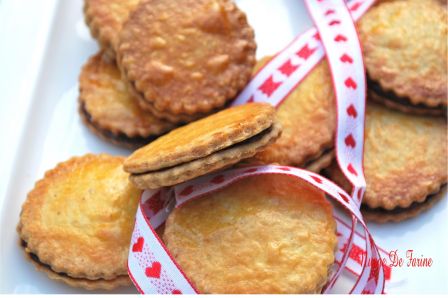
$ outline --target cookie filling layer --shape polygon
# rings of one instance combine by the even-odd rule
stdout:
[[[404,106],[413,109],[425,111],[439,111],[444,109],[444,106],[430,107],[423,104],[412,104],[409,99],[405,97],[401,97],[397,95],[392,91],[387,91],[383,89],[379,83],[369,78],[368,77],[367,81],[369,89],[375,93],[380,97],[386,100],[391,101],[401,106]]]
[[[236,143],[230,146],[217,151],[210,153],[212,154],[216,154],[225,151],[229,150],[238,146],[246,145],[252,143],[256,143],[263,139],[266,136],[277,130],[277,131],[281,129],[279,124],[274,124],[273,125],[253,136],[241,142]],[[145,175],[158,172],[166,171],[171,169],[177,167],[190,163],[203,158],[205,157],[201,157],[201,158],[196,159],[176,165],[170,167],[162,168],[155,170],[142,173],[135,174],[131,174],[134,176]]]
[[[93,279],[81,278],[73,277],[64,272],[57,272],[52,269],[50,265],[47,264],[42,262],[37,255],[31,252],[26,252],[27,246],[27,242],[22,239],[21,238],[21,243],[20,243],[25,252],[30,258],[33,262],[40,266],[44,267],[49,270],[53,272],[53,273],[65,278],[69,278],[75,280],[80,280],[93,281],[98,280],[98,281],[102,280],[107,281],[109,280],[103,279]]]
[[[110,131],[100,127],[94,122],[92,117],[85,108],[85,104],[81,102],[80,107],[81,111],[83,114],[86,121],[99,133],[105,137],[109,139],[115,140],[116,142],[121,143],[127,144],[133,146],[142,146],[147,144],[157,138],[156,136],[144,137],[129,137],[123,133],[115,134]]]
[[[427,198],[422,202],[414,202],[408,207],[407,208],[397,207],[391,210],[388,210],[380,207],[378,208],[371,208],[366,205],[362,204],[361,207],[361,211],[366,211],[364,212],[386,215],[397,215],[405,213],[421,207],[424,205],[432,203],[432,201],[436,201],[438,198],[439,200],[438,195],[442,189],[446,186],[446,184],[442,186],[441,186],[439,190],[438,191],[427,196]]]
[[[325,155],[333,151],[334,147],[335,146],[330,146],[330,147],[323,149],[317,156],[310,159],[305,162],[302,167],[305,168],[309,167],[311,165],[317,161]]]

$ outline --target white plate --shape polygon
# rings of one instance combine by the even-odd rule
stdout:
[[[0,125],[2,132],[0,151],[1,179],[0,189],[1,217],[1,240],[0,293],[81,293],[86,291],[71,288],[60,283],[51,281],[42,273],[36,272],[31,264],[25,260],[18,245],[18,238],[15,230],[21,206],[28,192],[47,169],[72,156],[91,152],[95,153],[128,154],[130,151],[123,150],[102,141],[90,133],[82,124],[77,112],[77,78],[81,67],[88,57],[97,51],[97,46],[90,36],[81,12],[82,1],[58,1],[54,0],[28,1],[4,0],[0,5],[0,40],[1,78]],[[429,268],[401,268],[393,272],[393,281],[387,289],[387,293],[439,293],[448,292],[445,274],[448,266],[446,220],[448,213],[447,199],[443,199],[427,212],[416,218],[399,224],[369,225],[378,243],[388,250],[397,250],[404,258],[406,250],[413,249],[416,256],[432,257],[434,264]],[[236,1],[247,14],[251,25],[255,28],[258,45],[257,57],[275,53],[290,41],[296,34],[305,30],[311,24],[301,1],[291,0]],[[137,292],[131,288],[124,288],[114,292]]]

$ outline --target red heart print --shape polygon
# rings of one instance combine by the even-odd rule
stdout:
[[[182,294],[182,292],[180,290],[176,289],[172,291],[172,294]]]
[[[346,42],[347,40],[347,38],[343,35],[339,34],[333,39],[337,42]]]
[[[363,192],[361,188],[358,190],[358,191],[357,195],[359,200],[361,200]]]
[[[356,143],[352,135],[353,134],[349,134],[345,139],[344,141],[345,141],[346,146],[350,147],[355,148],[356,144]]]
[[[347,109],[347,113],[348,115],[354,117],[352,118],[356,118],[357,116],[357,112],[354,106],[353,105],[352,103]]]
[[[279,170],[286,171],[291,171],[291,169],[287,167],[278,167]]]
[[[273,80],[273,76],[272,75],[267,79],[266,79],[258,89],[262,92],[268,97],[270,97],[278,88],[282,83],[283,82],[276,82]]]
[[[332,9],[330,9],[325,12],[325,16],[328,16],[335,13],[336,12]]]
[[[217,175],[219,176],[215,176],[213,179],[212,178],[210,182],[214,184],[219,184],[223,182],[225,180],[223,175]]]
[[[350,11],[351,9],[351,11],[355,11],[361,6],[361,2],[359,2],[355,4],[351,7]]]
[[[157,262],[153,262],[151,266],[146,268],[145,273],[147,277],[156,278],[160,278],[161,269],[161,265],[160,263],[156,261]]]
[[[254,95],[252,95],[248,101],[247,102],[247,103],[251,103],[254,102]]]
[[[329,24],[329,26],[339,25],[340,23],[340,21],[338,20],[332,20]]]
[[[345,81],[345,83],[344,81],[346,87],[355,90],[357,89],[357,85],[355,81],[350,77],[348,77]]]
[[[353,63],[353,61],[352,57],[351,57],[348,55],[344,53],[340,58],[341,62],[346,63],[351,63],[349,64]]]
[[[322,179],[321,179],[318,177],[311,175],[310,176],[311,178],[318,183],[322,184],[320,183],[322,183]]]
[[[143,247],[144,243],[144,238],[142,237],[138,237],[137,241],[133,244],[132,251],[135,252],[142,252]]]
[[[344,194],[339,192],[339,194],[346,203],[349,203],[349,198]]]
[[[357,172],[354,168],[352,164],[351,163],[347,166],[347,170],[352,174],[355,176],[358,176]]]
[[[187,196],[193,192],[193,185],[192,187],[191,185],[187,187],[180,192],[180,195],[183,196]]]

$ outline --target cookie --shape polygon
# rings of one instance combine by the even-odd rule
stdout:
[[[392,210],[388,211],[381,208],[376,208],[372,209],[364,206],[361,210],[363,214],[365,220],[378,223],[401,222],[410,219],[414,218],[431,208],[440,201],[441,201],[444,196],[440,191],[439,193],[429,196],[425,201],[421,203],[415,202],[411,204],[408,208],[396,208]]]
[[[100,46],[104,51],[109,60],[113,61],[115,57],[115,50],[117,46],[119,34],[124,23],[127,19],[131,11],[136,7],[140,0],[84,0],[84,11],[85,21],[90,30],[92,36],[97,39]]]
[[[268,144],[274,141],[281,134],[281,127],[275,120],[275,109],[267,103],[252,103],[227,109],[174,130],[146,146],[139,149],[125,160],[124,169],[131,174],[130,179],[138,187],[143,189],[148,188],[152,189],[177,184],[227,166],[233,165],[243,159],[251,157]]]
[[[330,267],[333,263],[337,240],[335,233],[336,226],[332,213],[332,206],[325,198],[324,193],[307,184],[285,175],[262,175],[241,180],[219,191],[191,201],[171,213],[166,222],[164,240],[172,255],[195,286],[202,293],[245,293],[319,293],[327,281]]]
[[[227,102],[234,98],[250,79],[255,60],[256,45],[253,30],[247,22],[245,14],[230,0],[144,0],[135,9],[121,31],[117,56],[120,68],[139,100],[141,107],[153,113],[158,117],[167,119],[173,122],[191,121],[224,107]]]
[[[23,248],[28,258],[35,264],[37,269],[46,272],[50,278],[64,282],[69,285],[92,289],[111,289],[118,286],[131,284],[127,274],[127,259],[130,240],[140,193],[128,180],[129,175],[122,170],[123,158],[106,155],[93,155],[89,154],[81,157],[75,157],[58,165],[46,173],[44,178],[36,183],[22,207],[18,229]]]
[[[81,117],[86,125],[96,134],[110,142],[129,148],[133,148],[140,147],[147,144],[160,135],[174,128],[173,124],[156,118],[149,113],[141,109],[127,89],[126,85],[121,79],[120,72],[114,63],[109,62],[102,58],[102,51],[89,59],[82,69],[79,79],[80,94],[79,97],[79,110]]]
[[[275,163],[300,167],[306,167],[331,149],[334,145],[334,137],[336,126],[336,118],[335,101],[332,84],[331,75],[326,61],[323,61],[290,93],[277,109],[277,118],[283,129],[281,137],[275,142],[254,157],[256,163],[259,162],[268,164]],[[265,58],[258,62],[256,69],[261,68],[270,58]]]
[[[409,208],[413,202],[421,203],[430,195],[438,192],[447,181],[447,124],[444,118],[425,117],[406,114],[383,107],[370,102],[367,107],[366,118],[364,165],[367,187],[363,201],[365,205],[371,208],[381,208],[387,210],[393,210],[397,208]],[[334,162],[326,171],[330,178],[349,191],[350,185],[338,168],[337,164]]]
[[[384,98],[390,107],[399,109],[404,112],[415,112],[421,114],[445,114],[448,100],[447,87],[447,45],[446,41],[448,37],[447,12],[446,5],[436,0],[399,0],[382,3],[370,9],[357,25],[364,52],[364,59],[369,79],[368,83],[371,93],[375,93],[376,97],[372,96],[373,99]]]

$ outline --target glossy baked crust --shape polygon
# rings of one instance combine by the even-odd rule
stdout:
[[[123,24],[127,19],[131,11],[136,7],[140,0],[84,0],[84,11],[85,21],[93,37],[97,39],[101,47],[105,52],[107,56],[111,61],[115,56],[115,51],[117,47],[119,34],[122,28]]]
[[[79,102],[81,115],[84,120],[93,131],[109,140],[122,145],[131,145],[140,146],[148,143],[153,140],[158,136],[174,128],[174,125],[168,122],[159,120],[147,112],[142,110],[127,89],[126,84],[122,81],[120,72],[114,63],[109,62],[102,58],[102,51],[89,59],[82,69],[79,79],[80,89]]]
[[[226,168],[254,155],[262,150],[278,138],[281,132],[281,128],[279,124],[275,123],[269,128],[255,136],[242,142],[213,153],[204,157],[175,166],[160,170],[141,174],[131,174],[130,179],[138,188],[145,189],[154,189],[166,186],[170,186],[181,183],[220,169]]]
[[[255,156],[255,160],[266,164],[273,163],[303,167],[309,162],[316,159],[333,146],[336,121],[335,101],[330,73],[326,61],[319,63],[315,68],[280,105],[277,109],[277,117],[283,129],[282,135],[277,141]],[[265,58],[258,62],[256,69],[259,68],[267,62],[269,58]]]
[[[40,262],[47,265],[57,274],[65,274],[71,278],[95,280],[113,280],[127,275],[127,260],[129,244],[133,227],[135,214],[140,193],[128,180],[128,174],[122,170],[123,158],[106,155],[95,155],[90,154],[80,157],[75,157],[65,162],[59,164],[53,169],[46,172],[45,177],[37,182],[33,190],[29,193],[26,201],[23,205],[18,230],[21,238],[26,244],[26,251],[37,256]]]
[[[179,0],[175,1],[157,0],[144,0],[138,5],[125,24],[121,33],[118,51],[118,61],[121,71],[141,98],[153,106],[152,111],[157,117],[163,117],[165,112],[172,115],[186,115],[205,114],[222,107],[244,87],[250,78],[255,61],[255,52],[256,48],[253,29],[248,25],[245,14],[230,0]],[[154,113],[157,109],[161,113]]]
[[[173,256],[199,291],[203,293],[319,293],[327,280],[329,269],[334,261],[334,255],[337,242],[331,204],[326,200],[324,194],[306,183],[287,176],[279,175],[264,175],[244,179],[220,191],[192,201],[172,212],[167,219],[164,237],[165,243]]]
[[[446,6],[435,0],[398,0],[384,3],[372,8],[358,23],[358,29],[364,52],[364,59],[368,74],[371,79],[379,83],[384,90],[394,92],[397,96],[406,98],[413,104],[424,104],[431,107],[447,106],[447,45],[448,31]]]
[[[128,157],[124,164],[125,171],[136,174],[159,170],[178,165],[210,155],[210,154],[244,141],[258,134],[272,126],[275,120],[275,110],[271,105],[264,103],[252,103],[229,108],[174,130],[144,147],[140,148]]]
[[[394,111],[373,103],[369,103],[367,110],[365,134],[366,133],[365,145],[364,166],[367,184],[367,188],[363,202],[370,208],[380,208],[391,210],[398,207],[407,208],[414,202],[423,202],[431,194],[438,192],[441,186],[447,182],[447,124],[445,118],[438,118],[415,116]],[[350,187],[335,162],[327,170],[329,177],[347,189]]]

